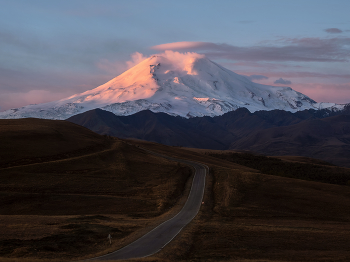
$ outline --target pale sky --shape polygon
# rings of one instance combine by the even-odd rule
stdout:
[[[184,52],[197,52],[237,73],[250,76],[253,81],[265,84],[289,86],[319,102],[350,103],[350,0],[260,0],[238,1],[233,0],[209,1],[182,0],[172,1],[156,0],[150,1],[122,0],[62,0],[58,1],[44,0],[0,0],[0,111],[32,104],[53,101],[94,88],[117,76],[144,57],[169,50]]]

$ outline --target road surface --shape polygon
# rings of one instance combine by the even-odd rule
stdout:
[[[89,260],[97,260],[97,261],[122,259],[139,258],[150,256],[158,252],[170,242],[197,214],[200,208],[204,194],[205,180],[207,169],[205,165],[195,162],[168,157],[157,153],[145,150],[152,154],[195,167],[195,175],[193,179],[190,193],[184,206],[180,212],[170,219],[164,222],[143,236],[132,243],[116,251],[103,256],[97,257]]]

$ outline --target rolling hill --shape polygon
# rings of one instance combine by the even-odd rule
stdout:
[[[66,120],[86,127],[95,132],[123,138],[134,138],[161,143],[167,145],[211,149],[218,149],[247,150],[269,155],[293,155],[317,158],[336,164],[350,167],[350,148],[349,112],[347,106],[345,111],[315,110],[306,110],[293,113],[282,110],[262,111],[251,113],[244,107],[217,117],[197,117],[189,119],[171,116],[164,113],[154,113],[150,111],[142,111],[130,116],[117,116],[112,113],[98,109],[92,110],[72,117]]]
[[[94,255],[132,240],[146,227],[156,222],[155,218],[162,219],[162,214],[166,218],[174,212],[187,189],[192,172],[191,168],[167,159],[149,154],[136,147],[117,139],[99,135],[83,127],[66,121],[35,119],[19,119],[15,120],[0,120],[0,233],[0,261],[8,257],[33,258],[57,259],[61,261],[74,260]],[[114,243],[111,247],[105,240],[108,234],[112,234]]]
[[[188,167],[147,153],[143,148],[174,157],[204,163],[209,166],[210,172],[207,178],[204,201],[199,214],[172,242],[156,254],[140,261],[189,261],[198,260],[221,261],[234,260],[297,261],[347,261],[350,257],[348,248],[350,227],[350,198],[348,186],[310,181],[313,177],[290,178],[290,173],[275,172],[273,163],[277,162],[285,170],[297,172],[300,167],[328,175],[332,173],[350,177],[349,169],[336,167],[320,161],[295,157],[282,160],[253,155],[249,164],[235,161],[232,156],[239,154],[239,160],[246,159],[246,155],[238,152],[174,147],[137,140],[124,140],[98,135],[85,128],[69,122],[34,119],[26,119],[0,125],[2,130],[7,127],[7,131],[0,133],[0,151],[8,150],[3,146],[13,143],[17,146],[12,149],[13,156],[19,155],[15,161],[5,161],[6,165],[0,168],[0,260],[7,262],[23,261],[30,262],[79,260],[94,257],[120,248],[141,236],[180,210],[190,190],[191,171]],[[252,162],[270,170],[248,167]],[[20,161],[31,156],[35,161],[29,163]],[[107,234],[112,234],[112,245],[107,240]],[[241,111],[242,118],[247,112]]]

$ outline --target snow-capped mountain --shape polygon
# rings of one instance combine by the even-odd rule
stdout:
[[[344,109],[344,105],[338,105],[334,103],[317,103],[308,97],[288,87],[278,87],[264,85],[252,82],[246,77],[235,73],[211,61],[202,55],[194,53],[181,54],[174,52],[166,52],[163,54],[150,57],[108,82],[96,88],[58,101],[12,109],[0,113],[0,118],[20,118],[31,117],[51,119],[66,119],[72,116],[92,109],[99,108],[112,112],[117,115],[128,115],[148,109],[154,112],[163,112],[173,115],[177,115],[185,117],[204,116],[213,116],[220,115],[238,108],[244,107],[251,111],[280,109],[293,112],[306,109],[317,109],[330,108],[334,110]]]

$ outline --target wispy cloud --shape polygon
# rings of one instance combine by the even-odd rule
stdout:
[[[241,24],[248,24],[255,23],[255,21],[251,20],[240,20],[242,21],[237,21]]]
[[[204,48],[213,43],[203,42],[184,41],[182,42],[177,42],[162,44],[154,46],[151,47],[151,49],[162,51],[167,50],[178,50],[191,49]]]
[[[71,95],[71,93],[67,91],[63,92],[55,93],[48,90],[31,90],[27,92],[23,91],[12,93],[3,93],[0,97],[0,103],[1,107],[0,110],[7,110],[7,109],[20,107],[24,105],[32,104],[36,104],[48,102],[60,99],[63,97],[67,97]]]
[[[121,61],[116,61],[112,62],[107,59],[102,59],[95,65],[100,69],[106,72],[116,74],[117,72],[121,73],[126,70],[138,64],[144,60],[149,57],[137,52],[136,52],[131,55],[131,59],[125,62]],[[204,55],[196,53],[188,52],[182,53],[169,50],[165,50],[161,55],[170,61],[175,67],[180,68],[184,68],[190,60],[192,60],[195,58],[203,58]]]
[[[272,71],[262,73],[262,72],[257,73],[257,75],[264,74],[263,76],[268,77],[279,77],[298,78],[325,78],[323,79],[329,78],[346,79],[350,79],[350,74],[337,74],[313,72],[301,71],[303,72],[297,72],[291,71],[293,72],[288,71],[282,72],[284,71],[274,71],[270,70]],[[243,74],[247,74],[247,72],[239,70],[236,71],[238,72],[242,72]],[[263,79],[265,78],[261,78],[259,79]]]
[[[328,33],[335,34],[342,33],[343,31],[337,28],[330,28],[323,30]]]
[[[102,58],[116,58],[120,54],[122,49],[133,45],[131,42],[125,40],[112,38],[108,39],[100,39],[93,36],[88,36],[72,37],[63,33],[62,35],[48,35],[44,37],[40,36],[36,33],[21,31],[12,32],[6,29],[0,28],[0,65],[5,65],[12,68],[18,68],[30,70],[36,67],[38,71],[59,70],[64,71],[68,69],[73,70],[86,70],[91,72],[95,70],[95,63]]]
[[[228,62],[223,61],[223,62],[219,63],[226,67],[231,68],[235,68],[239,70],[240,68],[245,67],[253,69],[254,67],[254,71],[259,70],[257,69],[262,70],[270,72],[273,70],[288,69],[303,68],[303,66],[289,63],[288,64],[269,62],[264,62],[244,61],[232,61]]]
[[[274,81],[274,84],[278,84],[289,85],[293,83],[289,80],[286,80],[282,78],[277,79],[279,80]]]
[[[92,35],[71,36],[69,33],[40,35],[36,32],[30,30],[26,31],[22,29],[12,31],[0,25],[0,102],[1,110],[4,110],[32,103],[38,103],[51,101],[59,99],[94,88],[106,82],[121,73],[127,68],[121,67],[113,72],[111,63],[107,60],[116,61],[117,56],[120,60],[125,61],[126,55],[123,54],[125,49],[134,47],[131,41],[121,39],[117,39],[113,37],[101,39]],[[99,62],[103,68],[103,61],[106,71],[96,66]],[[128,66],[124,61],[123,66]],[[141,57],[135,57],[136,60]]]
[[[131,59],[127,61],[121,61],[119,60],[115,61],[111,61],[107,59],[102,59],[96,63],[96,66],[100,69],[115,76],[131,68],[142,61],[147,58],[147,57],[142,54],[138,52],[136,52],[131,55]]]
[[[251,76],[246,76],[251,80],[259,80],[268,79],[269,77],[262,75],[249,75]]]
[[[88,75],[81,73],[72,72],[63,74],[59,72],[43,72],[29,71],[13,70],[0,67],[0,101],[1,111],[26,105],[35,103],[43,103],[58,100],[96,87],[110,80],[110,77],[94,74]]]
[[[138,52],[136,52],[131,55],[131,60],[130,60],[126,62],[128,69],[131,68],[141,62],[147,58],[147,56],[145,56],[142,54]]]
[[[324,39],[318,38],[282,38],[272,44],[268,45],[242,47],[221,43],[222,44],[207,42],[178,42],[159,45],[151,47],[152,49],[161,51],[166,50],[193,51],[202,53],[213,59],[225,59],[245,61],[277,61],[283,62],[287,61],[310,62],[345,62],[350,58],[350,54],[348,46],[350,45],[350,38],[344,38],[328,38]]]
[[[333,84],[311,83],[307,83],[297,84],[293,85],[293,89],[303,93],[318,102],[326,102],[345,103],[349,103],[350,91],[350,82],[342,84]]]

